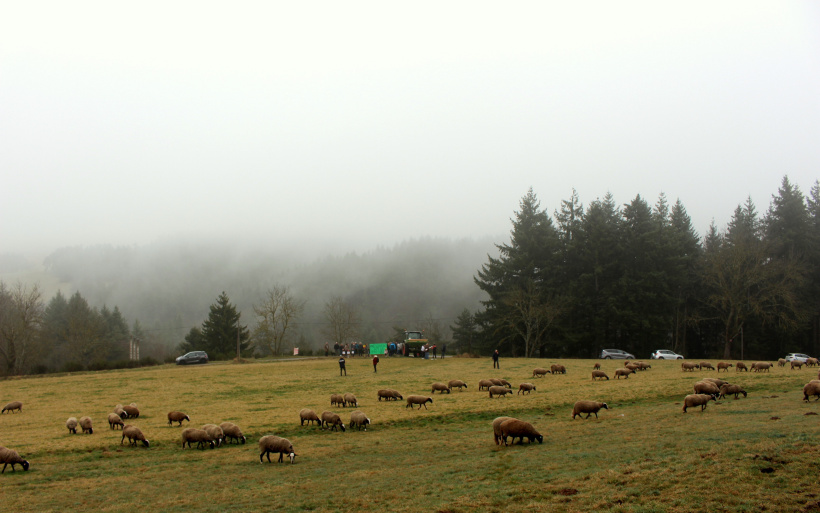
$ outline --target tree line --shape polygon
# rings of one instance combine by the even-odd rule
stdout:
[[[583,207],[575,191],[550,217],[531,188],[523,198],[513,220],[510,242],[497,245],[498,257],[489,256],[474,277],[475,284],[489,296],[476,311],[463,310],[452,327],[453,338],[462,348],[475,347],[485,352],[497,347],[509,355],[553,357],[596,357],[603,348],[620,348],[646,359],[654,349],[667,348],[691,357],[732,358],[775,358],[794,351],[817,353],[820,347],[820,184],[816,181],[807,197],[785,176],[766,213],[761,217],[751,199],[738,206],[725,230],[719,230],[713,222],[705,236],[699,238],[681,201],[670,204],[663,193],[652,207],[639,195],[626,205],[618,206],[610,194]]]

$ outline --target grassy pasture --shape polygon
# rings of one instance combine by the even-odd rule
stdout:
[[[681,413],[682,400],[699,377],[717,376],[717,372],[681,372],[679,362],[661,361],[626,380],[590,381],[591,360],[562,360],[569,373],[532,379],[532,369],[554,361],[502,358],[500,371],[493,371],[490,358],[431,360],[383,358],[375,375],[367,358],[348,359],[348,377],[339,377],[335,358],[183,367],[168,366],[0,381],[0,403],[23,400],[23,414],[0,415],[0,444],[15,449],[31,463],[31,470],[0,475],[0,502],[7,511],[50,511],[78,506],[87,511],[118,511],[138,505],[141,511],[222,511],[229,509],[292,511],[475,511],[811,511],[820,510],[817,480],[819,403],[802,403],[802,385],[818,376],[815,369],[774,368],[770,373],[721,373],[720,377],[743,385],[750,397],[710,402],[706,410]],[[180,427],[168,427],[166,413],[176,409],[190,414],[192,426],[231,420],[241,426],[250,443],[211,450],[181,450]],[[368,431],[331,432],[299,425],[298,412],[302,407],[339,412],[347,425],[351,408],[330,408],[329,395],[352,391],[374,424]],[[503,414],[531,421],[545,437],[545,443],[499,448],[492,442],[491,420]],[[471,388],[435,397],[428,410],[412,411],[402,402],[377,402],[378,388],[394,387],[404,394],[429,394],[431,382],[462,378]],[[110,431],[105,419],[116,404],[138,403],[142,415],[133,421],[152,443],[149,449],[120,445],[120,431]],[[290,438],[297,452],[296,464],[260,463],[256,440],[267,433]],[[476,388],[478,379],[503,376],[514,384],[531,381],[539,388],[533,394],[492,399]],[[570,420],[572,405],[578,399],[605,400],[611,408],[588,420]],[[94,435],[69,435],[63,424],[69,416],[91,415],[95,425]],[[611,378],[618,363],[602,362]]]

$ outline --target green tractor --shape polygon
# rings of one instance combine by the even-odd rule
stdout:
[[[422,331],[405,331],[403,343],[404,345],[403,353],[406,357],[412,355],[416,357],[422,357],[423,355],[421,350],[422,346],[428,344],[428,340],[424,335]]]

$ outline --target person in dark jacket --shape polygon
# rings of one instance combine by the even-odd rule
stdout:
[[[497,349],[492,353],[493,367],[495,369],[500,369],[499,358],[499,352]]]
[[[374,355],[372,362],[373,362],[374,372],[375,374],[377,371],[377,364],[379,363],[379,359],[378,355]]]
[[[346,369],[345,365],[346,361],[344,357],[342,355],[339,359],[340,375],[341,377],[344,372],[345,377],[346,375]]]

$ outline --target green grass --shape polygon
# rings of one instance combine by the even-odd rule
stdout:
[[[50,511],[75,506],[88,510],[115,511],[138,505],[142,511],[223,511],[229,509],[292,511],[527,511],[806,511],[820,509],[820,491],[816,491],[817,432],[819,403],[802,403],[802,385],[817,375],[816,370],[773,369],[772,373],[721,373],[722,378],[744,385],[750,397],[710,402],[706,410],[682,414],[682,400],[699,377],[718,376],[715,372],[682,373],[677,362],[652,362],[653,368],[624,380],[590,381],[590,360],[564,360],[568,374],[532,379],[532,369],[554,361],[504,359],[502,371],[493,371],[490,359],[421,360],[383,357],[376,375],[368,359],[348,359],[348,377],[339,377],[335,358],[290,361],[118,370],[0,381],[0,402],[23,401],[23,414],[0,415],[0,444],[17,450],[31,462],[31,470],[0,475],[0,498],[9,511]],[[206,451],[181,449],[180,428],[167,426],[166,413],[176,409],[190,414],[192,426],[231,420],[242,427],[250,442]],[[339,412],[347,425],[350,410],[329,406],[330,393],[353,392],[374,424],[368,431],[331,432],[299,425],[298,412],[302,407]],[[543,444],[496,446],[492,440],[491,420],[504,414],[530,421],[546,437]],[[138,403],[142,415],[134,421],[152,442],[149,449],[120,446],[121,434],[110,430],[105,419],[116,404]],[[428,410],[409,410],[403,402],[377,401],[376,390],[389,386],[405,394],[429,394],[432,381],[466,380],[469,390],[435,396]],[[267,433],[290,438],[298,455],[295,465],[259,463],[256,440]],[[492,399],[476,389],[477,380],[490,377],[537,384],[533,394]],[[611,408],[588,420],[570,420],[572,404],[579,399],[606,400]],[[63,424],[68,416],[90,415],[95,423],[94,435],[69,435]],[[618,363],[603,362],[611,377]]]

